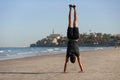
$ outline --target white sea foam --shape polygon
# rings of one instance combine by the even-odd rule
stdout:
[[[12,50],[8,50],[8,52],[12,52]]]
[[[103,47],[98,47],[96,48],[94,49],[96,50],[103,50]]]
[[[0,49],[0,53],[3,53],[5,51],[1,50]]]
[[[54,48],[55,51],[61,51],[61,49],[59,48]]]
[[[18,52],[17,55],[26,55],[29,54],[27,55],[34,53],[31,51],[27,52]]]
[[[47,49],[48,53],[49,52],[55,51],[52,49]]]

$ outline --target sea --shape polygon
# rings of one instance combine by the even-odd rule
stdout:
[[[37,56],[46,55],[61,54],[65,54],[66,52],[67,47],[27,47],[17,48],[19,47],[15,48],[17,47],[13,48],[14,47],[10,48],[0,48],[0,60],[6,60],[19,58],[30,57]],[[101,50],[115,48],[113,47],[79,47],[80,51],[86,51],[97,50]]]

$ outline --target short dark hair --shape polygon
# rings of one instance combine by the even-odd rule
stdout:
[[[73,53],[70,57],[70,59],[71,63],[75,63],[76,59],[75,55]]]

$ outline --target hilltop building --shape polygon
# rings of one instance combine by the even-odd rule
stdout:
[[[60,45],[60,41],[61,41],[63,36],[60,34],[55,34],[53,29],[52,33],[53,34],[51,34],[45,38],[43,38],[43,39],[36,42],[36,44],[31,44],[32,47],[36,47],[45,46],[56,46]]]

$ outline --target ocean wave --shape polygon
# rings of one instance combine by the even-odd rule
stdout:
[[[96,48],[94,49],[96,50],[103,50],[103,47],[98,47]]]
[[[19,52],[15,54],[18,55],[22,55],[24,56],[29,55],[27,56],[32,55],[36,55],[34,51],[29,51],[27,52]]]
[[[50,52],[54,51],[54,49],[47,49],[46,51]]]
[[[8,52],[12,52],[12,50],[7,50]]]
[[[0,50],[0,53],[4,53],[4,51],[2,50]]]

